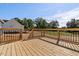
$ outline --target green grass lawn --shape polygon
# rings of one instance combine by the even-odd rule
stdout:
[[[49,31],[47,32],[46,33],[46,34],[51,35],[58,36],[58,32],[56,31]],[[61,35],[67,36],[71,36],[72,33],[65,32],[61,32]]]

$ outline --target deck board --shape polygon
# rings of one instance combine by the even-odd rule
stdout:
[[[48,48],[52,51],[54,55],[72,55],[74,54],[68,52],[71,52],[69,50],[61,49],[61,47],[58,47],[54,45],[52,47],[52,44],[49,45],[51,46],[47,45],[44,41],[44,43],[43,47],[45,44],[46,48]],[[62,53],[62,51],[63,51],[63,52]]]
[[[19,41],[18,45],[20,49],[22,57],[23,56],[27,55],[26,54],[24,49],[21,45]]]
[[[39,47],[38,47],[38,45],[36,46],[36,44],[32,42],[32,43],[31,42],[28,42],[31,45],[31,47],[35,49],[35,46],[36,48],[39,48],[39,52],[41,50],[41,52],[43,52],[43,55],[50,55],[50,53],[48,53],[49,51],[47,49],[41,47],[41,48],[39,48],[41,46],[39,45]],[[35,50],[37,54],[38,50]],[[41,54],[42,55],[42,54]]]
[[[7,45],[5,45],[5,48],[4,46],[1,54],[2,56],[5,55],[7,49]]]
[[[30,51],[27,49],[26,44],[25,46],[23,42],[21,42],[21,44],[27,56],[31,55]]]
[[[12,44],[12,56],[15,56],[16,54],[15,47],[14,43],[10,43]]]
[[[4,47],[4,45],[0,46],[0,55],[2,55]]]
[[[29,43],[26,42],[27,46],[28,47],[29,47],[31,53],[32,51],[32,54],[36,56],[37,55],[39,54],[35,53],[37,52],[33,50],[35,49],[31,47]]]
[[[19,46],[18,47],[18,42],[15,43],[16,54],[17,56],[21,56],[21,52]]]
[[[8,44],[8,46],[6,56],[10,56],[11,54],[11,44]]]
[[[74,50],[75,50],[79,51],[79,45],[70,43],[68,42],[62,41],[60,40],[58,44],[65,47],[70,48]],[[54,43],[55,43],[56,45],[57,41],[56,39],[53,39],[45,37],[41,37],[41,39],[49,42]]]
[[[0,45],[0,55],[3,56],[79,56],[79,53],[76,52],[62,47],[55,45],[49,43],[41,40],[39,39],[31,39],[33,40],[22,41],[22,40],[10,43],[2,45]],[[63,44],[65,43],[61,42],[59,43]],[[70,45],[68,43],[65,45]],[[75,45],[75,47],[76,47],[76,46]],[[78,49],[78,48],[77,47],[77,49]]]

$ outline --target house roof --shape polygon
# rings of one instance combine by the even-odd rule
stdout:
[[[2,19],[4,20],[0,19],[0,22],[3,24],[8,21],[10,20],[6,20]]]
[[[8,20],[2,20],[5,22],[10,21]]]
[[[2,20],[0,20],[0,21],[3,25],[5,22]]]
[[[24,25],[14,19],[9,20],[7,21],[14,21],[23,26],[24,26]]]
[[[14,20],[20,24],[23,25],[23,24],[18,21],[14,19],[10,19],[13,20]]]
[[[7,22],[7,21],[11,21],[9,20],[0,20],[1,23],[3,24]],[[13,20],[14,20],[20,24],[22,25],[24,25],[14,19],[10,19]]]

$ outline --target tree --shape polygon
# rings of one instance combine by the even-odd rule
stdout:
[[[76,24],[75,19],[71,19],[71,27],[74,28],[76,27]]]
[[[34,21],[33,23],[32,19],[27,19],[28,27],[28,29],[33,29],[34,27]]]
[[[28,29],[28,23],[26,18],[24,18],[22,23],[24,26],[24,28]]]
[[[69,20],[66,25],[67,25],[68,28],[73,28],[77,27],[77,24],[75,19],[71,19],[70,23]]]
[[[36,28],[46,28],[47,27],[47,23],[45,19],[39,17],[35,19]]]
[[[22,20],[16,17],[17,18],[12,18],[14,19],[23,25],[24,25],[24,28],[27,29],[32,29],[34,27],[32,19],[27,19],[25,18]]]
[[[57,28],[59,25],[58,21],[53,20],[53,21],[50,22],[48,26],[51,28]]]
[[[68,27],[66,28],[71,28],[71,22],[68,21],[66,25]]]
[[[16,18],[12,18],[17,21],[21,24],[24,24],[22,23],[23,21],[17,17],[14,17]]]

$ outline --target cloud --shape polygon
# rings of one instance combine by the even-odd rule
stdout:
[[[79,8],[75,8],[75,9],[61,13],[56,14],[52,17],[55,18],[59,18],[66,19],[79,18]]]
[[[66,26],[66,23],[72,19],[75,18],[75,19],[79,19],[79,8],[76,8],[68,11],[56,13],[55,15],[46,17],[47,19],[51,19],[47,21],[49,21],[54,20],[52,19],[59,21],[60,28],[61,27]]]

